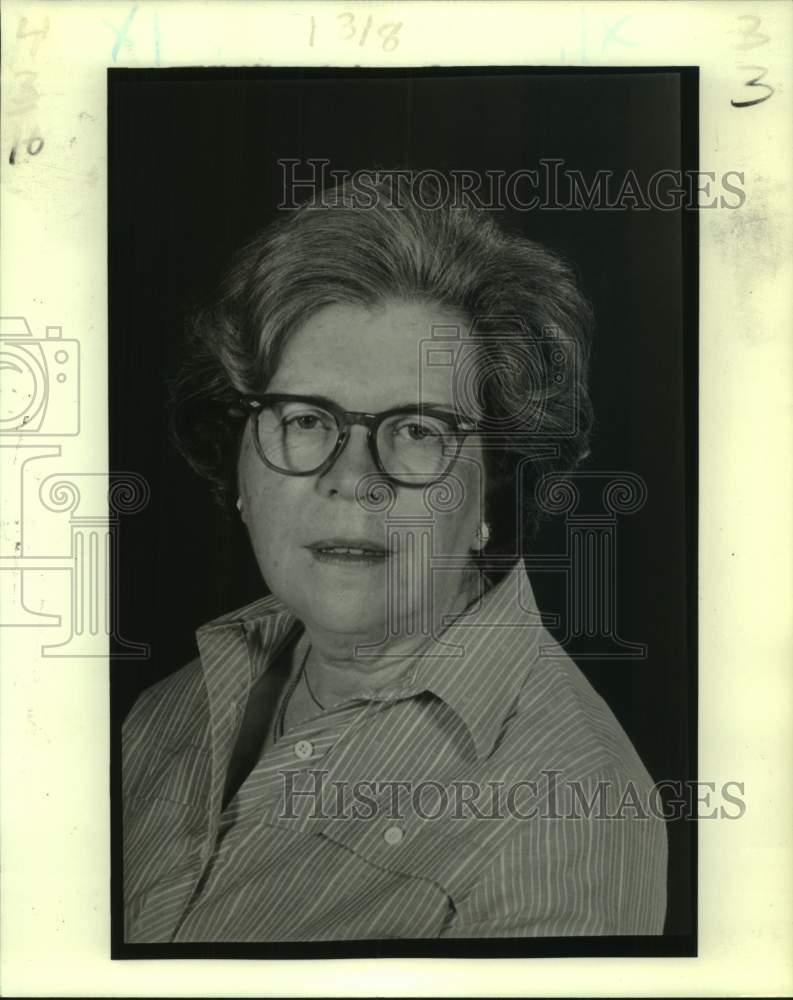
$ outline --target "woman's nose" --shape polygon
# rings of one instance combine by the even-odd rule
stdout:
[[[367,428],[360,426],[352,426],[349,430],[341,451],[330,468],[319,476],[319,484],[326,493],[337,493],[348,498],[355,498],[357,486],[364,477],[369,477],[378,471],[370,451],[367,436]]]

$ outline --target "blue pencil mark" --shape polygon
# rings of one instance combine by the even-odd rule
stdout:
[[[130,26],[138,9],[138,5],[134,5],[131,9],[124,22],[121,28],[117,33],[117,37],[112,49],[112,61],[116,61],[121,47],[124,42]]]
[[[154,16],[154,24],[155,46],[155,61],[158,66],[160,65],[160,35],[159,16],[155,11]]]
[[[636,47],[638,43],[618,36],[620,28],[630,19],[631,15],[626,15],[610,26],[604,35],[601,50],[604,52],[611,42],[616,42],[625,47]]]

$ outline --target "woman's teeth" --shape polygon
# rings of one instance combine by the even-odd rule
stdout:
[[[379,550],[356,548],[345,548],[337,547],[335,548],[323,548],[318,551],[332,553],[353,554],[357,555],[372,554],[380,554]]]
[[[324,561],[352,564],[357,563],[361,565],[372,564],[381,564],[390,556],[386,549],[366,549],[358,547],[335,546],[330,548],[322,547],[315,547],[313,551],[316,559]]]

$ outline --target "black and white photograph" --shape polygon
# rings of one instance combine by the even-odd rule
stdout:
[[[111,678],[116,739],[114,932],[120,952],[260,954],[695,954],[697,314],[697,70],[552,71],[515,69],[109,71],[110,467],[144,476],[153,500],[119,535],[118,620],[152,652],[144,665],[121,644]],[[740,181],[726,176],[712,196],[739,204]]]
[[[0,979],[4,996],[786,996],[793,990],[793,858],[790,853],[791,655],[791,295],[793,9],[785,3],[487,0],[9,0],[1,6],[0,309]]]

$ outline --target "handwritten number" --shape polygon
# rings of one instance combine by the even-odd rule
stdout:
[[[765,92],[756,97],[749,98],[745,100],[731,100],[731,105],[736,108],[745,108],[755,106],[769,99],[775,93],[775,88],[769,84],[761,82],[768,72],[767,67],[738,64],[740,68],[757,72],[756,76],[750,78],[743,86],[753,88],[759,88]],[[733,47],[737,50],[746,51],[767,44],[770,40],[770,36],[760,31],[761,19],[753,15],[738,15],[737,20],[745,23],[739,30],[744,40]]]
[[[342,36],[345,41],[353,39],[356,33],[355,22],[355,15],[349,12],[344,12],[337,15],[337,20],[347,19],[347,23],[344,27],[349,33]]]
[[[364,47],[375,24],[373,15],[368,15],[360,28],[355,13],[347,11],[336,14],[336,18],[340,29],[339,38],[344,41],[353,41],[357,39],[359,47]],[[402,22],[389,22],[381,25],[376,31],[381,41],[381,46],[384,51],[389,52],[394,51],[399,45],[398,34],[402,26]],[[309,46],[313,46],[315,41],[316,22],[313,16],[310,16]]]
[[[770,40],[770,36],[763,33],[758,30],[761,23],[761,19],[753,15],[739,15],[737,20],[751,22],[751,25],[740,30],[744,37],[745,41],[735,46],[738,50],[746,51],[764,44]]]
[[[33,36],[37,36],[31,47],[30,52],[31,57],[35,56],[40,43],[47,34],[49,30],[49,19],[45,17],[43,21],[43,27],[27,30],[28,21],[28,17],[21,17],[17,31],[17,38],[20,39]]]
[[[389,52],[393,51],[398,47],[399,43],[398,33],[402,26],[403,22],[392,22],[383,25],[377,32],[383,38],[382,47],[383,51]]]
[[[775,91],[772,86],[761,82],[768,71],[766,67],[742,65],[740,68],[758,71],[758,75],[748,80],[744,85],[750,87],[760,87],[768,92],[756,98],[743,101],[739,101],[731,100],[732,106],[737,108],[754,106],[765,101],[771,97]]]
[[[35,85],[38,75],[35,71],[22,69],[14,72],[14,84],[11,98],[13,107],[8,113],[12,115],[24,115],[35,110],[41,94]],[[39,23],[39,27],[30,27],[28,17],[20,17],[17,27],[16,38],[20,40],[28,38],[32,39],[29,51],[29,59],[34,59],[41,41],[47,36],[50,26],[49,19],[45,17]],[[39,135],[38,125],[32,129],[25,140],[21,138],[22,127],[18,126],[11,149],[8,162],[12,165],[16,164],[21,142],[29,156],[37,156],[44,147],[44,139]]]
[[[20,81],[19,92],[13,95],[14,103],[22,103],[26,101],[35,103],[40,95],[33,82],[37,78],[37,74],[32,71],[17,71],[14,75],[16,79],[25,78],[24,82]]]
[[[33,133],[25,141],[25,149],[30,156],[36,156],[40,153],[44,146],[44,140],[38,133],[36,128]],[[16,165],[19,146],[18,138],[12,146],[8,162],[11,165]]]

